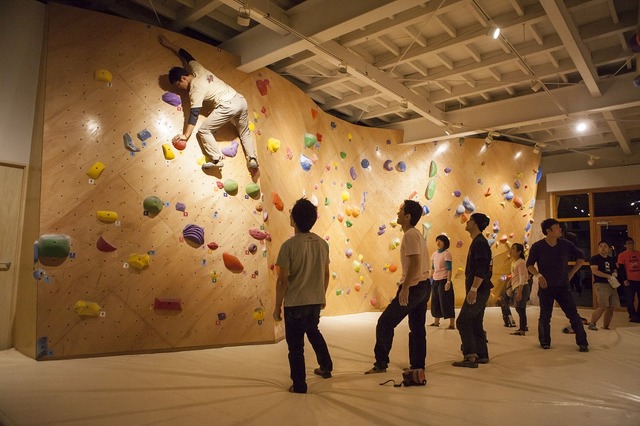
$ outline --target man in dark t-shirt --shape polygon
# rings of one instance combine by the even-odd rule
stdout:
[[[541,225],[545,238],[532,244],[527,261],[527,268],[532,275],[538,278],[539,289],[540,313],[538,328],[540,346],[544,349],[549,349],[551,345],[550,324],[554,301],[558,303],[569,320],[572,328],[575,332],[576,342],[579,347],[580,352],[588,352],[588,343],[585,330],[569,287],[569,281],[585,262],[585,256],[574,244],[567,240],[561,238],[562,230],[558,221],[552,218],[544,220]],[[568,263],[570,256],[576,257],[576,263],[569,272]]]

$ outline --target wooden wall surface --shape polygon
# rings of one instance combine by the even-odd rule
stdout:
[[[428,233],[429,250],[435,250],[435,236],[445,232],[451,240],[454,259],[456,300],[462,302],[465,255],[470,241],[457,210],[465,198],[493,219],[487,234],[494,242],[497,282],[508,265],[501,236],[508,242],[523,241],[532,211],[539,157],[521,146],[496,142],[487,147],[478,139],[453,140],[414,147],[403,145],[401,132],[355,126],[323,113],[302,91],[267,69],[248,75],[235,70],[239,59],[211,46],[163,30],[109,16],[52,4],[49,15],[40,233],[59,233],[72,237],[72,256],[59,266],[35,265],[43,273],[38,284],[37,320],[38,358],[43,359],[194,348],[276,341],[282,337],[282,327],[271,320],[275,281],[274,265],[280,244],[293,234],[287,210],[303,195],[318,203],[319,219],[312,231],[330,241],[332,276],[324,315],[338,315],[383,309],[394,295],[400,271],[390,272],[390,266],[399,264],[399,250],[391,247],[394,239],[403,237],[399,227],[393,227],[397,210],[404,199],[413,198],[429,208],[418,227]],[[199,166],[202,155],[194,134],[187,148],[170,161],[164,159],[161,146],[181,131],[185,112],[160,100],[169,88],[165,73],[180,61],[156,41],[160,33],[187,50],[206,67],[248,98],[261,164],[260,174],[253,177],[247,171],[241,148],[236,157],[226,159],[222,172],[204,173]],[[187,223],[205,227],[205,241],[218,243],[218,250],[191,246],[180,239]],[[99,317],[80,317],[73,309],[78,300],[96,302],[102,310]],[[139,272],[125,266],[131,253],[151,253],[150,267]],[[159,216],[145,216],[142,201],[153,194],[166,202]],[[244,272],[237,275],[226,269],[221,258],[224,251],[235,256],[244,264]],[[182,311],[153,309],[154,298],[180,298]],[[95,218],[98,209],[118,212],[119,222],[106,225]],[[229,124],[216,134],[224,148],[238,135]],[[92,183],[85,172],[98,160],[107,165],[101,176]],[[262,200],[245,197],[245,186],[256,181],[262,189]],[[238,194],[227,194],[217,186],[229,178],[240,184]],[[127,131],[142,151],[132,154],[124,148],[123,135]],[[248,234],[251,228],[268,231],[272,241],[257,241]],[[96,249],[96,242],[101,236],[118,250],[107,254]],[[93,78],[96,69],[108,69],[114,77],[109,84]],[[523,206],[516,206],[503,195],[506,184]],[[274,153],[267,148],[269,138],[279,139],[282,147]],[[144,145],[135,135],[145,128],[153,135]],[[424,194],[430,181],[436,186],[433,198],[427,201]],[[315,134],[319,143],[306,148],[303,137]],[[272,202],[274,192],[283,200],[284,210],[278,211]],[[301,168],[301,155],[313,162],[309,172]],[[175,209],[176,202],[186,203],[188,217]],[[251,243],[259,247],[254,255],[246,250]],[[261,94],[257,86],[267,84],[267,94]],[[393,170],[383,167],[388,159]]]

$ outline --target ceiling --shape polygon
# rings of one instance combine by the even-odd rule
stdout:
[[[613,147],[622,158],[640,150],[640,90],[632,83],[638,75],[636,58],[626,41],[638,32],[640,17],[638,0],[241,0],[62,0],[58,2],[112,14],[166,28],[210,43],[241,57],[240,71],[252,72],[266,66],[296,84],[325,111],[351,122],[368,126],[404,129],[406,143],[424,143],[473,135],[538,147],[545,156],[576,151],[588,155],[598,149]],[[249,26],[238,25],[237,16],[248,9],[251,19]],[[496,40],[486,33],[494,24],[502,29]],[[580,133],[574,126],[583,119],[587,127]],[[531,86],[538,81],[541,87],[535,92]]]

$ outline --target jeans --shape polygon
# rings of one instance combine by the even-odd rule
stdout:
[[[408,314],[409,332],[409,356],[411,369],[425,368],[427,350],[426,345],[426,326],[425,326],[427,306],[430,297],[431,287],[429,280],[425,280],[409,288],[408,306],[401,306],[398,299],[400,287],[395,297],[380,316],[376,328],[376,343],[374,348],[375,360],[375,366],[382,369],[387,369],[389,362],[389,356],[392,346],[395,328]]]
[[[290,368],[290,376],[293,382],[294,392],[307,392],[304,352],[304,335],[306,334],[311,345],[316,354],[317,361],[320,368],[326,371],[332,371],[333,366],[326,342],[323,337],[318,328],[320,315],[321,305],[303,305],[305,306],[284,307],[284,315],[286,339],[289,351],[288,357]]]
[[[624,286],[625,297],[626,299],[626,304],[630,320],[640,320],[640,312],[635,308],[634,304],[634,300],[637,294],[640,302],[640,281],[630,281],[630,286]]]
[[[228,101],[222,102],[216,106],[209,116],[204,121],[199,128],[196,136],[208,161],[214,161],[224,158],[219,146],[214,136],[215,132],[231,120],[237,129],[241,143],[245,151],[247,157],[257,158],[255,142],[254,137],[251,133],[248,126],[249,122],[248,117],[248,105],[246,99],[238,93],[235,97]]]
[[[453,285],[451,287],[447,292],[445,289],[447,279],[433,281],[431,304],[431,313],[434,318],[443,318],[447,319],[455,317],[455,307]]]
[[[539,298],[540,312],[538,327],[539,341],[541,346],[551,346],[550,325],[554,301],[557,302],[569,320],[576,337],[576,344],[580,346],[588,346],[587,336],[581,319],[578,313],[575,301],[568,286],[555,287],[539,288],[538,294]]]
[[[468,304],[465,298],[458,317],[456,323],[462,342],[462,351],[465,358],[489,358],[486,336],[483,326],[483,321],[485,309],[490,295],[490,288],[486,285],[482,285],[477,291],[476,302],[472,305]]]

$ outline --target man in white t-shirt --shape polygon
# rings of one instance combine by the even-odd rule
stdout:
[[[409,347],[410,369],[424,369],[426,361],[426,312],[431,289],[429,279],[430,270],[428,249],[423,235],[415,226],[421,218],[423,210],[419,203],[412,200],[405,200],[398,212],[397,223],[401,226],[404,233],[400,248],[402,275],[397,284],[398,288],[396,296],[390,303],[379,318],[376,329],[376,341],[374,352],[376,360],[372,369],[368,370],[365,374],[381,373],[386,372],[389,362],[389,354],[392,346],[395,327],[408,315],[409,331]]]
[[[254,137],[248,127],[248,105],[245,98],[199,63],[185,50],[178,47],[167,40],[164,36],[160,34],[159,39],[161,44],[169,49],[189,64],[191,72],[181,67],[172,67],[169,72],[169,80],[172,85],[189,92],[190,104],[189,118],[185,124],[183,133],[176,135],[173,139],[174,143],[181,140],[186,142],[190,137],[195,127],[202,107],[205,102],[212,102],[214,109],[197,130],[197,137],[207,161],[202,165],[203,169],[222,168],[224,157],[213,134],[226,123],[232,121],[237,130],[246,155],[248,168],[254,173],[259,167],[257,157]]]

